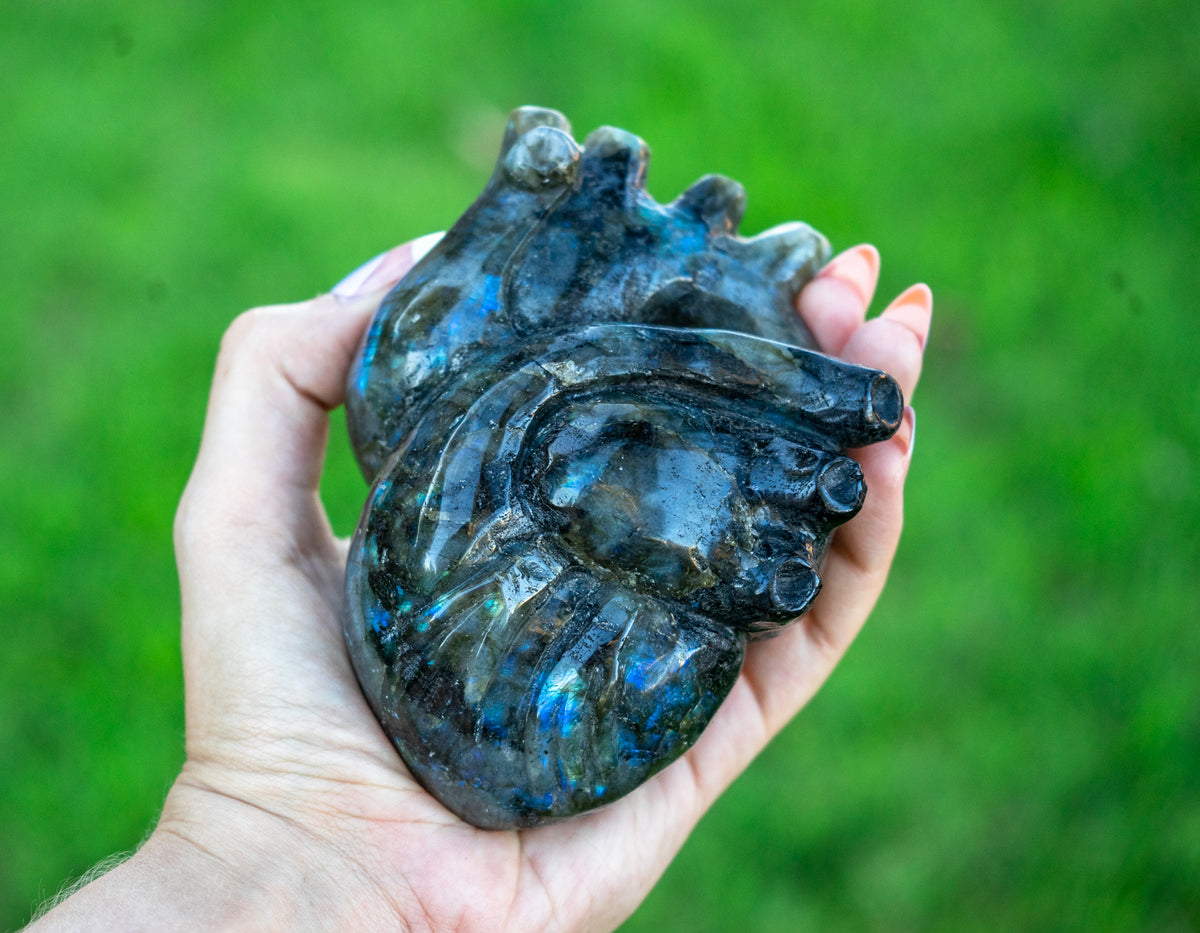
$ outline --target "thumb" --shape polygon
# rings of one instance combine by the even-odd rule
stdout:
[[[199,531],[201,537],[263,533],[271,542],[310,545],[329,529],[317,497],[328,430],[328,413],[344,401],[346,374],[370,317],[387,290],[434,244],[433,236],[402,245],[374,259],[339,283],[330,294],[296,304],[257,308],[239,316],[224,335],[219,353],[200,452],[182,501],[176,523],[176,546],[185,548]]]
[[[407,270],[392,264],[387,273],[361,284],[362,295],[347,295],[346,289],[296,304],[259,308],[239,315],[222,339],[199,456],[176,515],[175,540],[183,606],[183,650],[190,746],[207,731],[198,724],[221,722],[232,709],[246,707],[235,697],[273,671],[294,681],[316,643],[328,646],[315,655],[333,657],[340,637],[333,610],[339,595],[342,559],[318,496],[330,411],[343,402],[347,372],[367,323],[389,286]]]
[[[316,530],[311,523],[320,511],[316,498],[328,430],[328,412],[343,402],[345,377],[362,333],[382,294],[374,294],[347,301],[327,295],[297,304],[256,308],[237,317],[221,341],[200,451],[177,517],[177,545],[186,546],[198,530],[214,535],[219,529],[240,535],[258,529],[277,540],[307,537]]]

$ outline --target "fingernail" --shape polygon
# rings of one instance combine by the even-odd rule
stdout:
[[[928,285],[920,283],[910,287],[894,300],[883,313],[883,316],[900,323],[909,329],[917,339],[922,351],[926,344],[931,323],[933,299],[932,292]]]
[[[905,467],[910,463],[915,443],[915,430],[916,420],[915,411],[912,406],[906,406],[900,425],[894,437],[902,445]]]
[[[874,292],[880,268],[880,258],[877,250],[872,244],[861,244],[841,253],[832,260],[818,273],[818,277],[835,277],[853,287],[864,304],[868,304]]]
[[[378,255],[365,263],[350,273],[337,283],[330,291],[335,296],[343,298],[351,298],[360,293],[363,285],[383,262],[387,254],[386,252]]]
[[[384,253],[379,264],[375,266],[360,284],[356,294],[367,294],[383,287],[384,285],[398,281],[414,264],[412,257],[412,242],[406,242]]]
[[[410,242],[411,252],[411,261],[415,264],[421,260],[442,238],[445,234],[444,230],[422,236]]]
[[[352,299],[369,293],[401,278],[434,247],[444,234],[440,232],[426,235],[393,248],[373,258],[348,275],[331,289],[331,294],[340,299]]]

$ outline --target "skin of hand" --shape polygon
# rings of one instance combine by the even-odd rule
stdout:
[[[909,406],[893,439],[852,453],[859,460],[870,490],[861,513],[837,532],[821,573],[825,586],[809,614],[773,640],[751,644],[741,678],[694,749],[639,789],[607,807],[566,823],[518,832],[481,831],[457,819],[414,782],[370,712],[353,675],[340,629],[346,542],[334,537],[318,495],[331,410],[342,403],[346,374],[367,323],[384,294],[431,244],[427,238],[396,248],[350,276],[330,294],[297,304],[254,309],[236,319],[222,340],[200,453],[178,510],[175,533],[181,589],[187,757],[153,833],[130,859],[77,891],[33,925],[37,929],[199,929],[612,930],[639,905],[707,808],[818,689],[844,654],[882,591],[901,531],[903,485],[912,453],[915,417]],[[796,306],[826,353],[892,373],[910,400],[919,377],[933,301],[928,286],[913,285],[871,321],[864,321],[878,279],[879,253],[865,244],[838,255],[801,293]]]

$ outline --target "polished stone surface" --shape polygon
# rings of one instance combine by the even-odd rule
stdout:
[[[572,816],[623,796],[687,750],[708,723],[738,675],[747,639],[776,631],[808,608],[820,589],[819,566],[834,528],[857,513],[867,492],[858,466],[843,450],[888,438],[899,424],[903,400],[892,378],[820,355],[794,309],[794,296],[829,257],[828,243],[805,224],[791,224],[749,239],[736,235],[745,197],[736,181],[708,175],[667,206],[644,193],[648,148],[634,135],[606,126],[576,145],[563,116],[524,107],[511,116],[495,172],[480,198],[381,304],[351,374],[347,406],[352,439],[363,472],[375,482],[352,546],[347,575],[347,641],[364,694],[412,773],[449,808],[476,825],[491,828],[532,826]]]

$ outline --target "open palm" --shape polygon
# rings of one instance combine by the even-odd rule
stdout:
[[[416,784],[377,724],[358,688],[342,640],[340,610],[347,543],[335,539],[317,494],[331,409],[341,404],[345,376],[362,333],[383,292],[413,263],[414,249],[405,244],[332,294],[298,304],[257,309],[237,319],[222,342],[201,451],[177,516],[176,541],[182,590],[187,759],[155,831],[139,855],[113,875],[170,866],[176,911],[158,913],[156,925],[234,922],[292,928],[602,930],[615,928],[641,902],[706,808],[819,687],[848,647],[882,590],[899,536],[913,425],[911,408],[894,439],[857,452],[870,492],[862,512],[837,533],[822,572],[824,588],[811,612],[776,639],[751,644],[742,676],[696,747],[645,785],[607,807],[566,823],[518,832],[481,831],[461,821]],[[798,309],[826,352],[893,374],[910,399],[918,377],[931,308],[929,289],[915,285],[875,319],[863,323],[877,278],[878,256],[870,246],[840,255],[800,296]],[[69,915],[75,896],[43,922]]]

